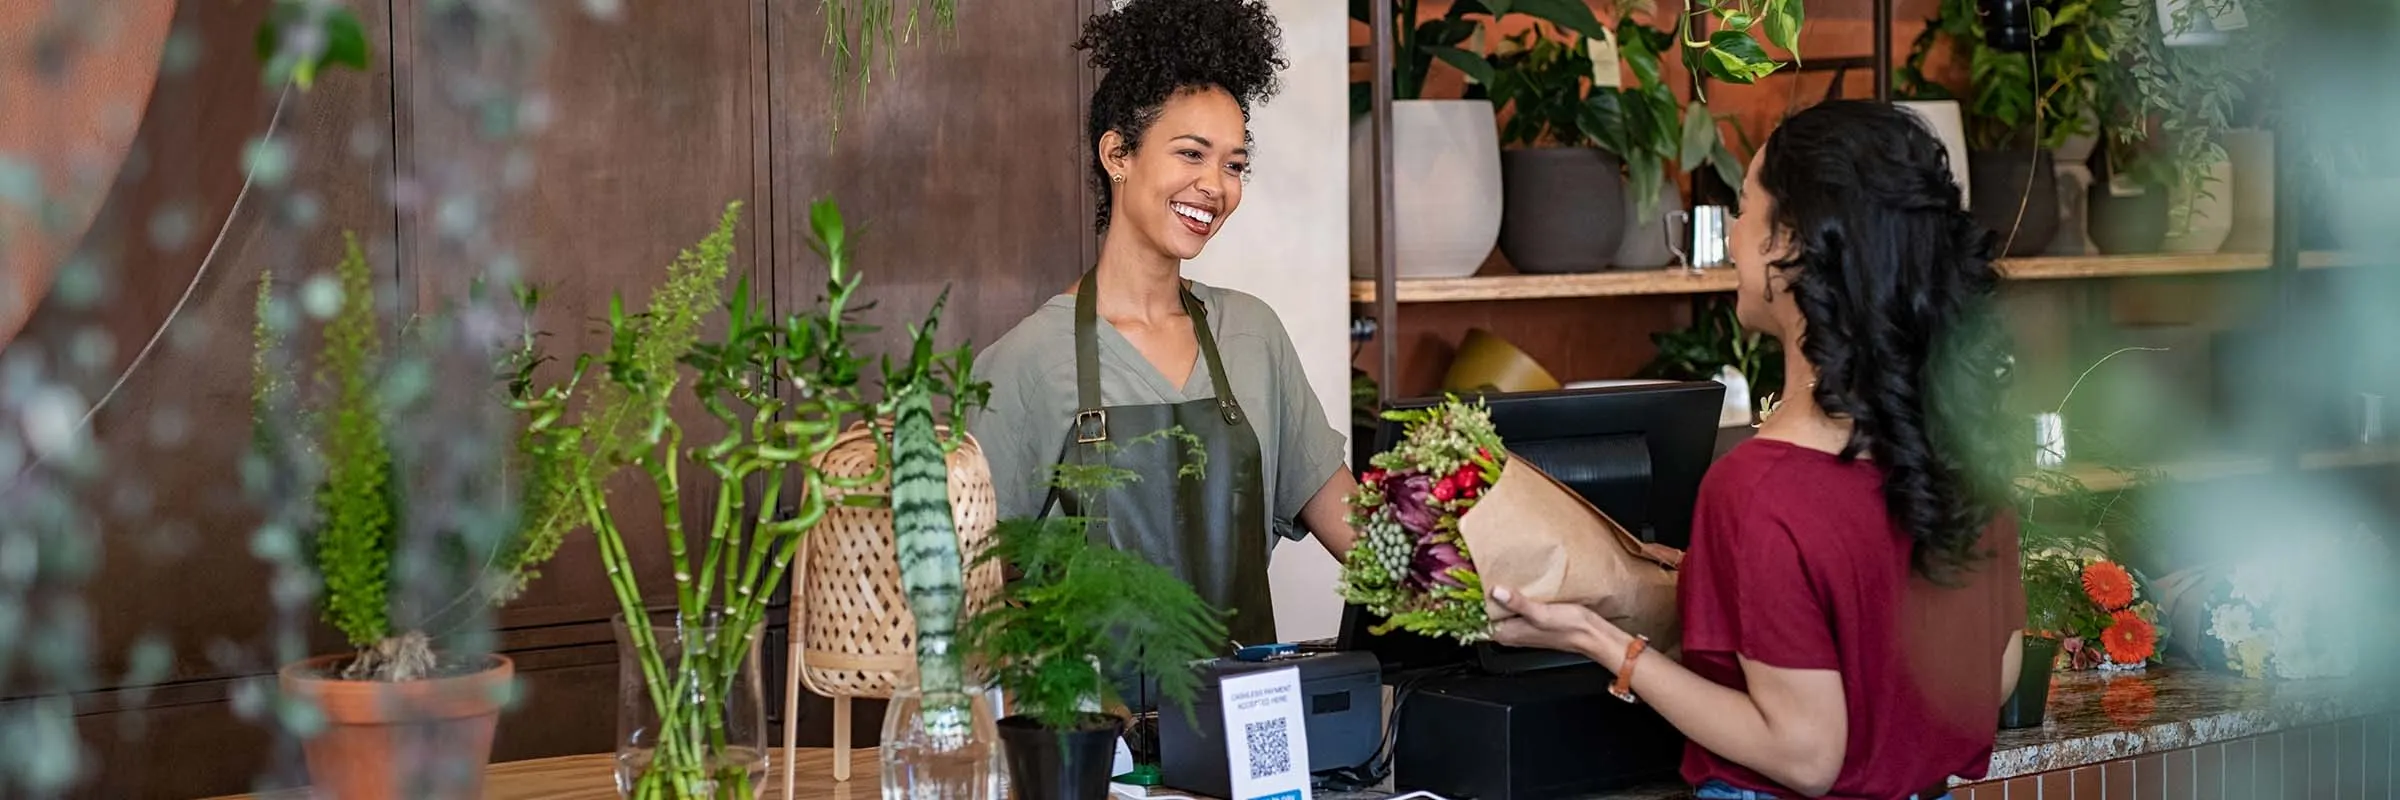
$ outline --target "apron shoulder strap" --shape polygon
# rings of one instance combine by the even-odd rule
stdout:
[[[1220,413],[1228,424],[1239,424],[1242,418],[1237,399],[1230,389],[1216,341],[1210,326],[1205,307],[1187,285],[1180,292],[1187,315],[1191,318],[1199,348],[1207,366]]]

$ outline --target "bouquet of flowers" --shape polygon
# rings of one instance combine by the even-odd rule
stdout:
[[[2237,563],[2195,567],[2171,575],[2161,582],[2171,626],[2188,636],[2187,654],[2202,665],[2225,669],[2252,679],[2274,677],[2289,680],[2347,676],[2357,668],[2363,653],[2375,645],[2365,636],[2374,627],[2357,625],[2343,616],[2373,616],[2392,599],[2373,595],[2378,587],[2388,588],[2391,565],[2389,546],[2362,526],[2350,534],[2299,538],[2297,546],[2272,555],[2244,559]]]
[[[1432,408],[1386,412],[1385,416],[1406,426],[1403,441],[1373,457],[1350,501],[1350,522],[1361,535],[1342,565],[1339,587],[1342,598],[1386,619],[1376,633],[1397,629],[1469,643],[1488,639],[1493,621],[1510,613],[1484,596],[1486,584],[1509,586],[1535,601],[1585,604],[1627,630],[1652,636],[1654,646],[1670,646],[1676,631],[1673,574],[1623,528],[1538,469],[1506,452],[1481,401],[1466,403],[1453,397]]]
[[[2024,556],[2024,580],[2028,594],[2029,630],[2036,635],[2059,640],[2061,669],[2137,670],[2163,658],[2163,637],[2158,606],[2144,597],[2142,577],[2105,555],[2095,551],[2042,550]]]

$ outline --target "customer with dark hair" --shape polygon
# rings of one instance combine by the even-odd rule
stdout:
[[[1519,614],[1496,631],[1502,642],[1581,651],[1616,674],[1619,697],[1649,704],[1690,739],[1682,771],[1702,798],[1816,797],[1930,800],[1946,795],[1948,777],[1979,778],[1988,770],[1999,708],[2016,680],[2024,606],[2015,523],[2006,516],[2002,397],[2010,358],[1993,314],[1992,235],[1963,211],[1942,144],[1909,112],[1877,102],[1831,102],[1802,111],[1777,128],[1752,161],[1732,234],[1741,321],[1786,345],[1784,398],[1751,439],[1712,466],[1698,501],[1691,549],[1681,563],[1682,660],[1672,660],[1582,608],[1531,603],[1499,586],[1492,596]]]
[[[1278,25],[1261,0],[1133,0],[1090,20],[1077,44],[1104,73],[1091,98],[1086,149],[1098,202],[1096,223],[1103,236],[1097,264],[990,347],[977,366],[994,383],[991,404],[968,422],[991,465],[1002,518],[1061,513],[1092,517],[1109,542],[1179,573],[1212,605],[1232,611],[1231,638],[1248,645],[1276,640],[1266,565],[1278,536],[1297,539],[1311,533],[1338,557],[1355,536],[1346,522],[1345,498],[1355,484],[1344,464],[1344,438],[1330,423],[1275,312],[1257,297],[1184,279],[1180,269],[1226,226],[1241,201],[1251,159],[1248,113],[1275,91],[1283,60]],[[1140,477],[1091,496],[1052,489],[1045,478],[1058,463],[1113,465]]]

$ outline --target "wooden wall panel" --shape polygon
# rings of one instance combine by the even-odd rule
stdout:
[[[871,318],[888,326],[877,345],[901,341],[901,323],[919,320],[946,284],[954,290],[941,330],[945,344],[968,338],[986,345],[1079,276],[1091,256],[1091,208],[1086,192],[1083,122],[1090,84],[1079,53],[1071,49],[1089,0],[1029,0],[1009,3],[961,3],[956,37],[901,48],[896,73],[879,66],[866,101],[847,106],[837,138],[829,121],[830,74],[822,49],[823,23],[815,3],[772,2],[766,22],[772,95],[772,178],[777,196],[773,251],[777,295],[788,308],[808,307],[821,295],[825,266],[807,247],[809,201],[827,195],[839,201],[849,223],[866,294],[880,304]]]
[[[752,271],[762,252],[751,140],[759,104],[753,95],[752,65],[757,3],[618,3],[615,17],[597,17],[580,4],[535,4],[530,27],[540,33],[538,56],[523,65],[478,54],[465,29],[430,0],[394,0],[403,42],[397,95],[405,99],[399,135],[404,182],[424,198],[403,208],[408,257],[403,278],[423,297],[452,292],[474,259],[507,252],[546,294],[537,322],[551,336],[544,346],[562,359],[607,348],[604,322],[612,295],[623,294],[636,311],[677,254],[709,234],[728,201],[748,202],[733,268],[737,275]],[[503,610],[500,624],[511,627],[607,619],[619,611],[588,533],[573,534],[525,597]],[[671,597],[654,491],[642,480],[618,482],[615,508],[646,591],[653,600]],[[485,107],[457,101],[470,79],[516,80],[514,108],[546,123],[524,132],[513,155],[484,133]],[[475,197],[489,245],[452,240],[440,213],[446,199]],[[485,22],[480,45],[529,52],[525,41],[493,39],[500,23]],[[683,473],[686,496],[709,496],[714,484],[696,470]],[[686,526],[704,524],[705,503],[684,507]],[[686,423],[705,418],[688,400],[677,411]],[[527,183],[500,193],[511,170],[520,170]],[[610,640],[604,625],[595,641]]]
[[[276,122],[277,94],[261,88],[259,63],[247,44],[266,6],[183,3],[177,11],[174,37],[189,42],[241,42],[241,46],[190,45],[196,57],[170,60],[143,116],[131,158],[97,224],[78,249],[107,291],[96,310],[81,310],[54,293],[9,352],[60,354],[97,331],[110,356],[80,379],[85,399],[100,399],[182,301],[177,321],[94,419],[91,432],[105,458],[103,476],[87,494],[85,506],[98,514],[100,563],[86,590],[96,626],[93,655],[99,685],[112,685],[126,675],[129,651],[146,636],[164,635],[175,659],[167,680],[203,679],[265,667],[217,657],[224,645],[255,640],[272,625],[268,566],[250,552],[257,515],[243,498],[237,468],[248,444],[252,309],[256,280],[270,267],[287,278],[333,261],[342,228],[388,238],[393,224],[389,208],[379,203],[388,149],[352,150],[355,135],[372,145],[389,131],[388,70],[331,72],[310,92],[291,91]],[[263,162],[256,182],[243,194],[244,147],[272,124],[278,157]],[[370,5],[358,12],[381,49],[382,11]]]

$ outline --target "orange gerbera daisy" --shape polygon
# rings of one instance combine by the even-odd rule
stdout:
[[[2111,625],[2100,637],[2103,646],[2111,661],[2122,666],[2142,663],[2155,654],[2157,641],[2156,629],[2150,621],[2129,610],[2113,613]]]
[[[2106,611],[2116,611],[2129,605],[2135,600],[2135,585],[2132,576],[2122,567],[2110,561],[2101,560],[2087,566],[2082,573],[2082,583],[2088,597]]]

